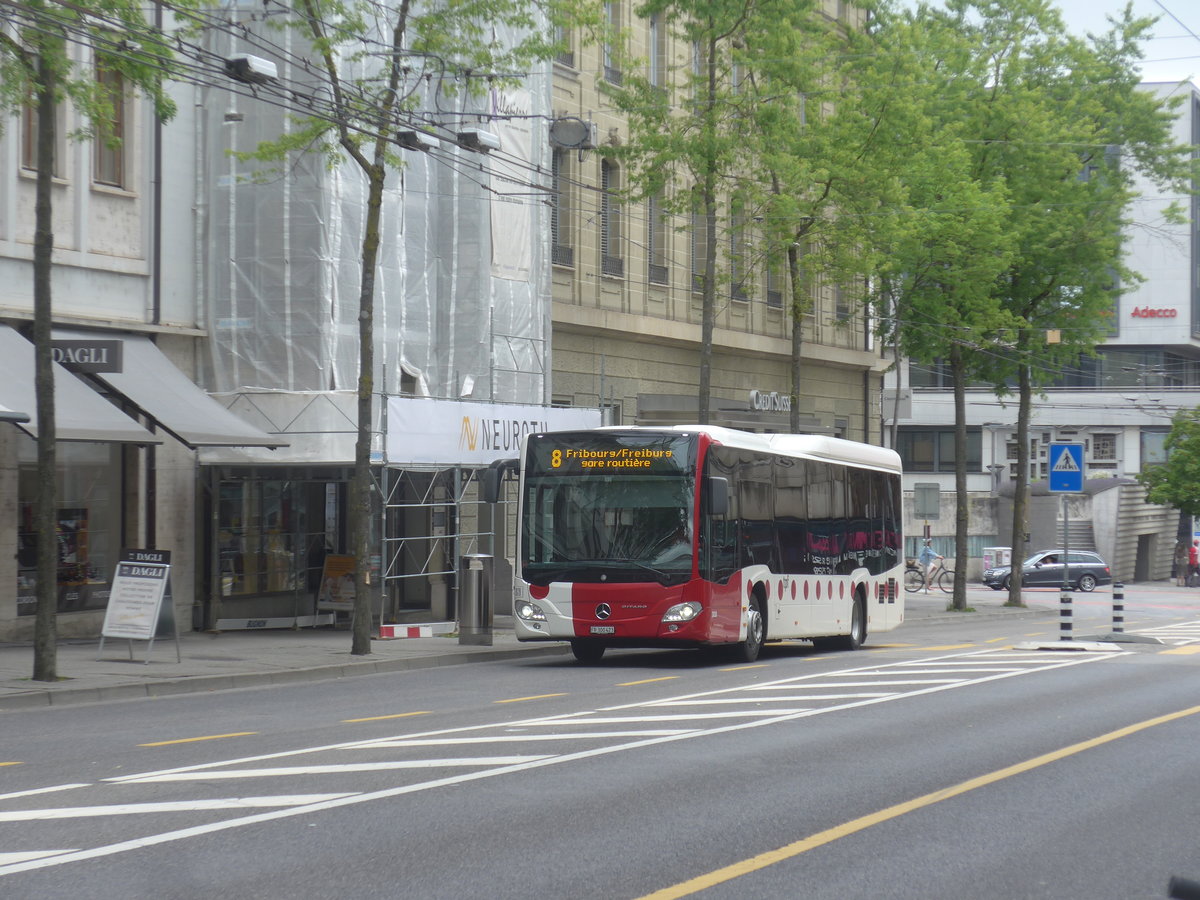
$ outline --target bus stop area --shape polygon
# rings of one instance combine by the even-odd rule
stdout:
[[[32,681],[33,657],[32,643],[0,643],[0,712],[27,709],[288,684],[543,655],[570,655],[567,643],[518,643],[510,616],[495,616],[491,624],[491,645],[461,643],[458,633],[409,625],[418,632],[437,632],[423,636],[373,640],[369,656],[351,656],[349,630],[330,628],[183,633],[179,638],[179,662],[173,637],[159,637],[150,648],[147,641],[108,640],[100,656],[98,639],[60,641],[57,650],[58,683]],[[907,595],[906,621],[973,616],[1012,616],[1053,613],[1054,594],[1038,595],[1036,604],[1024,609],[1003,606],[1006,594],[974,591],[969,603],[977,612],[969,614],[946,611],[947,595]]]

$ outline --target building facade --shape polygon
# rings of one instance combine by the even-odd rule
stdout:
[[[568,49],[554,64],[552,111],[555,119],[583,122],[589,136],[582,147],[552,141],[551,175],[552,349],[553,400],[556,404],[601,406],[613,423],[654,425],[696,421],[702,306],[698,275],[704,271],[703,223],[667,215],[653,200],[633,204],[619,199],[632,175],[595,148],[629,141],[628,125],[604,95],[604,86],[620,84],[623,76],[603,46],[570,34]],[[718,288],[712,371],[711,423],[758,431],[787,431],[791,396],[792,321],[785,278],[758,262],[755,230],[733,220],[728,196],[722,197],[717,270],[726,274]],[[862,311],[845,303],[835,285],[815,284],[810,312],[803,317],[803,366],[798,400],[801,430],[878,443],[878,410],[883,364]],[[665,83],[691,67],[693,50],[657,16],[639,17],[635,2],[607,3],[608,22],[622,28],[652,83]],[[833,27],[858,27],[864,15],[847,4],[825,0],[820,12]]]

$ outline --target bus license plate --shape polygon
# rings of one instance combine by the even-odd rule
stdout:
[[[602,635],[609,634],[607,635],[615,634],[615,626],[590,626],[590,633],[594,635]]]

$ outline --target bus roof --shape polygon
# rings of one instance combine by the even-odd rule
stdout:
[[[681,433],[704,434],[722,445],[789,456],[824,460],[900,473],[901,461],[898,453],[891,449],[823,435],[801,434],[761,434],[718,426],[698,425],[676,425],[672,426],[605,426],[595,430],[612,432]]]

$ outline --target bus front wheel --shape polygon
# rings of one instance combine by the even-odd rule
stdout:
[[[603,643],[594,640],[579,639],[570,641],[572,653],[579,662],[587,664],[593,664],[599,662],[603,656],[606,648]]]

